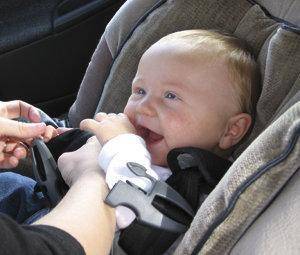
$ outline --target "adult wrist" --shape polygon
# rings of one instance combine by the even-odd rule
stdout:
[[[98,171],[89,171],[84,173],[80,176],[72,183],[71,187],[75,186],[76,185],[84,187],[87,189],[92,188],[97,188],[101,189],[101,192],[103,199],[106,197],[109,191],[108,187],[105,181],[103,174]]]

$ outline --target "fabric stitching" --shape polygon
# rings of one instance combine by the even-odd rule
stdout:
[[[297,128],[289,142],[284,151],[276,157],[263,166],[249,178],[241,184],[236,190],[232,196],[230,200],[229,205],[216,219],[208,229],[204,235],[202,239],[199,240],[192,253],[193,255],[198,253],[205,244],[212,233],[229,215],[233,209],[241,194],[250,186],[264,174],[287,158],[295,146],[300,134],[300,127]]]
[[[286,26],[294,32],[299,33],[300,33],[300,27],[295,24],[294,24],[291,22],[287,21],[283,19],[272,15],[265,7],[258,3],[254,0],[246,0],[249,2],[254,5],[256,5],[260,6],[263,11],[266,15],[267,16],[272,19],[276,21],[277,22],[281,23]]]
[[[157,9],[163,4],[167,2],[167,0],[161,0],[156,4],[141,17],[134,26],[130,32],[129,32],[124,41],[121,45],[119,49],[118,49],[114,58],[113,61],[114,62],[119,55],[122,49],[127,42],[130,38],[139,25],[155,10]]]

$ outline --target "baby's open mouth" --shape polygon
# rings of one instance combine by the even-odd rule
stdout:
[[[161,135],[145,127],[139,126],[138,128],[137,126],[137,131],[138,135],[142,137],[145,141],[147,145],[153,144],[158,142],[162,140],[164,137]]]

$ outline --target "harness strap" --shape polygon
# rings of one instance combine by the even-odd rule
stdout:
[[[195,212],[225,173],[231,164],[231,162],[221,158],[209,152],[196,148],[181,148],[172,150],[168,156],[168,163],[173,173],[167,181],[167,183],[181,195],[190,205]],[[181,235],[178,233],[174,233],[153,227],[142,225],[136,220],[128,227],[120,232],[118,244],[127,254],[134,255],[153,255],[164,253],[176,240]],[[192,220],[192,219],[181,214],[165,204],[161,204],[160,201],[155,201],[155,206],[159,207],[160,211],[177,221],[189,226]],[[196,162],[196,165],[184,169],[180,168],[179,155],[187,154],[193,158],[192,162]]]

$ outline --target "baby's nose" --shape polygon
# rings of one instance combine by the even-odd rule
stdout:
[[[155,109],[155,105],[153,101],[148,99],[146,99],[142,100],[138,105],[137,107],[137,111],[140,115],[141,114],[153,117],[156,113]]]

